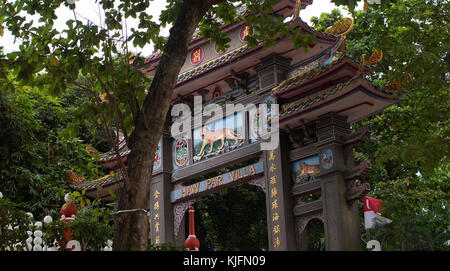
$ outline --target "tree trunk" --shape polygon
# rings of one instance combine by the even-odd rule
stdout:
[[[170,35],[159,63],[148,94],[144,102],[143,108],[138,114],[135,120],[135,129],[129,139],[129,147],[131,151],[128,157],[128,170],[129,182],[125,182],[123,188],[119,194],[118,210],[147,209],[149,205],[150,182],[152,174],[154,156],[167,114],[179,71],[184,63],[188,52],[188,45],[196,28],[208,9],[218,1],[204,0],[184,0],[179,15],[170,31]],[[149,228],[148,220],[145,212],[140,211],[124,212],[117,215],[115,223],[114,250],[146,250],[148,242]]]

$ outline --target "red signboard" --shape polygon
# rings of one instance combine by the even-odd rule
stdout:
[[[245,41],[245,37],[249,35],[250,33],[250,31],[251,25],[244,25],[241,29],[240,33],[240,37],[241,41]]]
[[[191,53],[191,62],[193,65],[197,65],[202,61],[203,57],[203,50],[199,47],[194,49],[193,49]]]

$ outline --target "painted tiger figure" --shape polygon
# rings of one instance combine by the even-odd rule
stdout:
[[[217,149],[219,150],[223,149],[224,145],[226,139],[234,140],[234,144],[238,144],[238,136],[233,130],[226,128],[220,129],[216,131],[212,131],[205,127],[204,126],[201,130],[202,144],[200,151],[198,155],[198,156],[202,156],[206,145],[209,144],[210,148],[208,153],[211,153],[213,149],[213,146],[216,141],[221,140],[221,146]]]

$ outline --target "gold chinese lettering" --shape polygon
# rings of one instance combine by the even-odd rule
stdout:
[[[274,248],[278,248],[280,246],[280,242],[279,237],[276,237],[274,240]]]
[[[276,176],[272,176],[270,179],[270,184],[276,184]]]
[[[279,220],[279,216],[277,212],[274,212],[272,217],[272,221],[278,221]]]
[[[154,220],[159,220],[159,215],[157,212],[154,216]]]
[[[160,224],[161,223],[157,222],[155,224],[155,232],[159,232],[159,228]]]
[[[159,202],[158,201],[154,203],[154,208],[152,209],[156,210],[159,210]]]
[[[242,37],[243,41],[245,38],[245,37],[249,35],[249,31],[250,27],[249,25],[246,25],[243,30]]]
[[[271,191],[271,198],[274,198],[277,194],[277,189],[276,188],[272,188]]]
[[[271,150],[269,154],[269,159],[270,161],[274,161],[275,159],[275,155],[274,150]]]
[[[278,207],[277,199],[275,199],[272,203],[272,209],[277,209]]]
[[[157,199],[160,194],[161,193],[157,190],[156,189],[153,195],[155,200],[156,199]]]
[[[192,62],[195,63],[199,62],[201,59],[201,50],[199,49],[197,49],[193,51],[193,57]]]
[[[160,237],[158,234],[155,239],[155,244],[160,244]]]
[[[272,172],[276,170],[276,168],[274,164],[275,163],[271,163],[270,170],[270,172]]]
[[[275,225],[273,228],[273,233],[276,234],[280,233],[280,225]]]

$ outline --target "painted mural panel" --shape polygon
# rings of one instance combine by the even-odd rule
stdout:
[[[189,156],[188,143],[186,139],[182,138],[175,140],[173,144],[173,167],[175,170],[181,168],[185,167],[189,162]]]
[[[160,138],[154,158],[153,171],[154,172],[160,168],[161,166],[161,140]]]
[[[314,155],[291,163],[291,171],[293,175],[293,179],[294,183],[299,184],[300,184],[315,180],[318,173],[320,173],[320,166],[319,157],[318,155]]]
[[[239,112],[222,119],[206,125],[201,128],[194,129],[193,133],[194,153],[193,161],[196,162],[223,153],[227,152],[243,145],[244,131],[243,122],[243,113]]]

